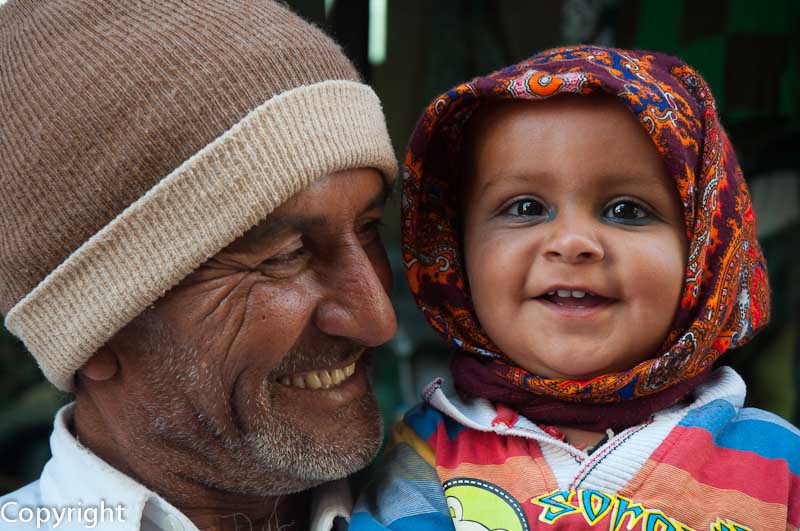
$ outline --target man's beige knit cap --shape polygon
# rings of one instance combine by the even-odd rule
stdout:
[[[392,181],[397,168],[379,101],[332,40],[281,5],[264,0],[12,0],[0,9],[0,306],[7,328],[24,341],[49,380],[62,390],[72,390],[75,372],[115,333],[199,265],[263,219],[278,206],[318,178],[345,168],[374,167]]]

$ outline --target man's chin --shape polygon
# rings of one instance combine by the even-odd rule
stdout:
[[[383,439],[383,426],[377,401],[371,392],[366,395],[337,410],[334,414],[315,425],[304,424],[300,426],[306,436],[302,448],[304,477],[311,477],[318,480],[326,481],[343,478],[367,466],[377,454]]]
[[[285,494],[302,491],[328,481],[344,478],[366,467],[377,455],[383,439],[383,426],[377,401],[370,391],[365,395],[344,405],[321,419],[312,408],[307,415],[280,415],[280,419],[273,417],[270,426],[264,426],[256,432],[246,435],[246,446],[260,466],[269,485],[262,485],[270,490],[270,495]]]

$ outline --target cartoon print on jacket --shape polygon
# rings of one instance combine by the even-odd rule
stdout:
[[[516,500],[504,490],[491,483],[473,478],[455,478],[444,483],[443,487],[451,517],[456,531],[529,531],[529,526],[523,511]]]

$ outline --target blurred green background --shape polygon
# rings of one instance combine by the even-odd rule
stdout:
[[[788,0],[707,0],[703,2],[646,0],[551,0],[543,1],[477,0],[295,0],[286,2],[302,15],[333,34],[381,97],[398,159],[403,157],[405,144],[422,110],[433,97],[456,84],[520,60],[544,48],[574,43],[593,43],[631,48],[648,48],[678,55],[700,70],[710,84],[750,185],[759,222],[759,236],[767,257],[773,296],[773,317],[770,326],[752,343],[728,358],[747,380],[749,404],[772,411],[797,424],[800,420],[797,398],[800,387],[800,160],[800,45],[800,3]],[[37,478],[49,454],[48,437],[55,410],[70,399],[44,381],[34,361],[4,328],[0,342],[0,495]],[[376,385],[388,423],[418,398],[419,392],[435,375],[446,375],[447,352],[442,342],[422,320],[404,282],[399,249],[399,204],[395,198],[387,212],[384,238],[395,270],[394,301],[400,323],[398,336],[377,355]]]

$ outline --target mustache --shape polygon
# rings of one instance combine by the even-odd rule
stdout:
[[[313,341],[308,341],[299,344],[290,349],[280,362],[271,372],[270,376],[279,376],[288,374],[339,366],[345,363],[354,361],[363,354],[368,353],[369,349],[351,340],[340,338],[318,338]]]

